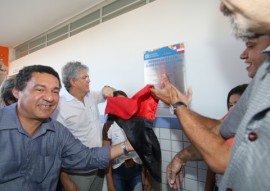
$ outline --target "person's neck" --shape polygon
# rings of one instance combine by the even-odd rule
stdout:
[[[83,92],[77,91],[74,89],[70,89],[69,93],[74,97],[80,101],[84,103],[84,98],[86,94]]]
[[[43,120],[40,119],[40,120],[33,119],[24,117],[24,115],[17,111],[18,117],[23,129],[28,133],[30,137],[33,137],[36,133],[40,126]]]

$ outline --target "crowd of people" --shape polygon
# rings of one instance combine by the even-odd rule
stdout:
[[[15,78],[5,80],[1,86],[1,97],[5,104],[0,111],[0,145],[2,145],[0,163],[0,190],[6,191],[15,190],[56,190],[77,191],[102,190],[104,176],[106,175],[108,190],[152,190],[147,170],[123,131],[113,120],[113,116],[109,115],[102,132],[102,127],[99,117],[98,104],[105,101],[109,96],[120,96],[127,97],[126,93],[106,85],[99,91],[90,90],[90,80],[88,67],[75,60],[64,65],[61,78],[65,88],[66,93],[60,96],[61,83],[59,75],[52,67],[40,65],[33,65],[25,67],[19,71]],[[230,18],[236,37],[242,39],[246,43],[246,48],[240,55],[247,65],[248,76],[253,79],[249,85],[241,86],[241,91],[229,93],[227,103],[229,112],[221,120],[209,118],[195,112],[189,107],[191,100],[191,93],[180,92],[170,81],[165,73],[162,79],[163,88],[159,89],[152,88],[150,92],[156,98],[173,107],[175,114],[182,126],[184,132],[192,144],[177,153],[167,167],[166,171],[169,186],[174,189],[180,188],[184,176],[183,169],[187,161],[204,160],[209,167],[209,173],[221,174],[214,189],[209,176],[206,182],[206,190],[229,190],[240,191],[269,190],[270,186],[268,182],[270,176],[268,172],[270,152],[268,146],[270,135],[269,125],[270,121],[269,113],[270,79],[269,61],[270,43],[270,20],[268,16],[270,1],[262,0],[245,1],[241,0],[221,0],[220,9],[224,15]]]
[[[268,147],[269,129],[269,113],[268,107],[270,86],[269,75],[269,60],[267,58],[257,71],[254,77],[233,110],[222,123],[220,121],[207,118],[196,113],[188,108],[188,96],[182,93],[173,86],[166,75],[162,79],[165,88],[158,90],[152,89],[152,93],[161,100],[168,104],[182,103],[175,109],[177,118],[182,125],[184,132],[191,142],[192,146],[178,153],[173,159],[167,167],[167,176],[169,185],[173,188],[179,188],[182,177],[182,168],[187,160],[204,159],[210,168],[214,171],[220,173],[224,173],[219,189],[220,190],[269,190],[269,185],[268,181],[269,175],[268,170],[269,165],[268,158],[270,153]],[[258,37],[262,35],[268,35],[270,31],[269,27],[270,25],[268,11],[266,7],[270,6],[270,1],[258,0],[253,1],[231,0],[222,0],[220,6],[220,10],[231,19],[236,36],[243,39],[249,39]],[[224,140],[235,137],[232,149]],[[262,52],[269,58],[269,50],[268,46]]]

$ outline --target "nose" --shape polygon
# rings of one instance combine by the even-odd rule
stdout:
[[[53,92],[47,91],[46,91],[43,98],[45,98],[43,99],[49,102],[52,102],[54,99]]]
[[[247,59],[248,55],[247,57],[248,53],[247,55],[247,49],[245,49],[240,55],[240,59]]]
[[[225,6],[223,2],[221,0],[220,5],[220,7],[219,8],[222,13],[224,12]]]

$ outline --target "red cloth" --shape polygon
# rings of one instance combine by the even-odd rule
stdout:
[[[228,145],[232,148],[233,146],[234,141],[234,137],[227,139],[226,141]]]
[[[141,117],[151,120],[155,119],[158,102],[158,100],[151,94],[150,89],[155,87],[152,85],[146,85],[145,87],[135,94],[132,98],[120,97],[108,97],[107,100],[107,105],[105,109],[105,114],[112,114],[117,116],[123,119],[129,119],[134,116]]]

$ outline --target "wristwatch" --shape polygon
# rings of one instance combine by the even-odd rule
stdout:
[[[187,107],[187,105],[183,102],[179,101],[181,102],[177,102],[175,103],[170,105],[170,111],[172,114],[176,114],[176,108],[180,106],[184,106]]]
[[[124,153],[124,154],[128,154],[128,152],[124,141],[121,145],[122,149]]]

